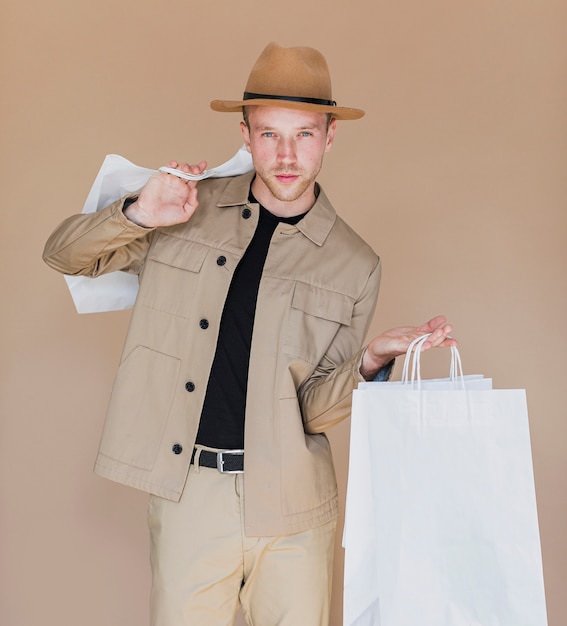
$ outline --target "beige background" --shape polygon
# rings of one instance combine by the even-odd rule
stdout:
[[[558,0],[422,0],[327,2],[313,0],[214,2],[127,0],[3,0],[0,25],[1,67],[0,167],[2,224],[1,388],[0,623],[4,626],[144,626],[147,622],[148,568],[144,494],[94,477],[91,470],[110,388],[129,318],[128,312],[77,316],[62,278],[41,263],[42,244],[54,226],[68,214],[79,211],[105,154],[114,152],[151,168],[173,158],[220,163],[239,147],[238,116],[213,113],[207,106],[210,99],[239,97],[253,61],[267,42],[318,47],[326,54],[333,73],[334,95],[339,103],[367,109],[362,121],[342,123],[321,180],[340,212],[383,257],[384,280],[372,332],[402,323],[418,323],[441,311],[454,323],[466,371],[490,374],[498,387],[527,387],[550,625],[566,624],[567,529],[565,384],[566,316],[565,272],[566,268],[566,4]],[[343,492],[345,486],[348,428],[347,422],[331,433]],[[341,624],[341,550],[338,545],[333,626]],[[446,354],[429,357],[428,375],[446,372]]]

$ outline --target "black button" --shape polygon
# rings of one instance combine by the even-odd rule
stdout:
[[[221,255],[217,259],[217,265],[221,266],[225,265],[226,261],[226,257]]]
[[[251,217],[252,213],[250,209],[246,207],[246,208],[243,209],[241,214],[244,219],[248,219]]]
[[[201,319],[199,323],[201,329],[206,329],[209,327],[209,323],[208,320],[204,319]]]
[[[191,392],[193,392],[195,389],[195,385],[193,382],[189,381],[187,383],[186,381],[185,387],[186,391]]]
[[[183,450],[183,449],[182,445],[175,443],[172,447],[172,452],[177,455],[181,454]]]

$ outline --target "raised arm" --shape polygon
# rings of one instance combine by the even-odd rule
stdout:
[[[153,229],[188,221],[198,206],[196,181],[187,182],[180,178],[166,173],[159,173],[152,176],[136,197],[119,199],[108,207],[95,213],[73,215],[63,221],[53,232],[46,243],[43,255],[44,261],[55,270],[71,275],[84,275],[93,277],[109,272],[120,270],[137,273],[143,262]],[[167,166],[195,174],[202,172],[206,166],[205,161],[193,166],[170,161]]]

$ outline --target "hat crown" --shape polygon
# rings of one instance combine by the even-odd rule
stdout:
[[[330,74],[326,61],[321,53],[311,47],[296,47],[284,48],[272,42],[265,48],[252,69],[249,76],[245,91],[260,94],[284,97],[320,99],[325,100],[332,100],[332,94]]]
[[[209,104],[213,110],[221,112],[242,112],[245,106],[263,106],[288,108],[298,110],[331,114],[333,118],[340,120],[351,120],[358,119],[364,115],[364,110],[339,106],[332,98],[330,73],[324,56],[318,51],[309,47],[295,47],[285,48],[275,43],[270,43],[263,51],[251,70],[242,100],[214,100]]]

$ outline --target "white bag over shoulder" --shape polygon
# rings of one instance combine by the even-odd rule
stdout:
[[[525,390],[490,389],[483,377],[466,378],[460,373],[431,385],[419,376],[419,343],[414,355],[413,382],[407,378],[403,384],[373,383],[363,385],[353,396],[351,440],[344,539],[345,553],[344,626],[545,626],[547,622]]]
[[[82,276],[64,276],[78,313],[92,313],[127,309],[133,306],[138,292],[138,276],[119,271],[93,278]],[[91,213],[106,207],[122,197],[142,188],[148,180],[157,170],[137,166],[121,156],[109,153],[105,158],[87,197],[82,213]],[[252,170],[251,156],[243,146],[231,159],[219,166],[207,170],[192,179],[198,180],[209,178],[234,176]]]

